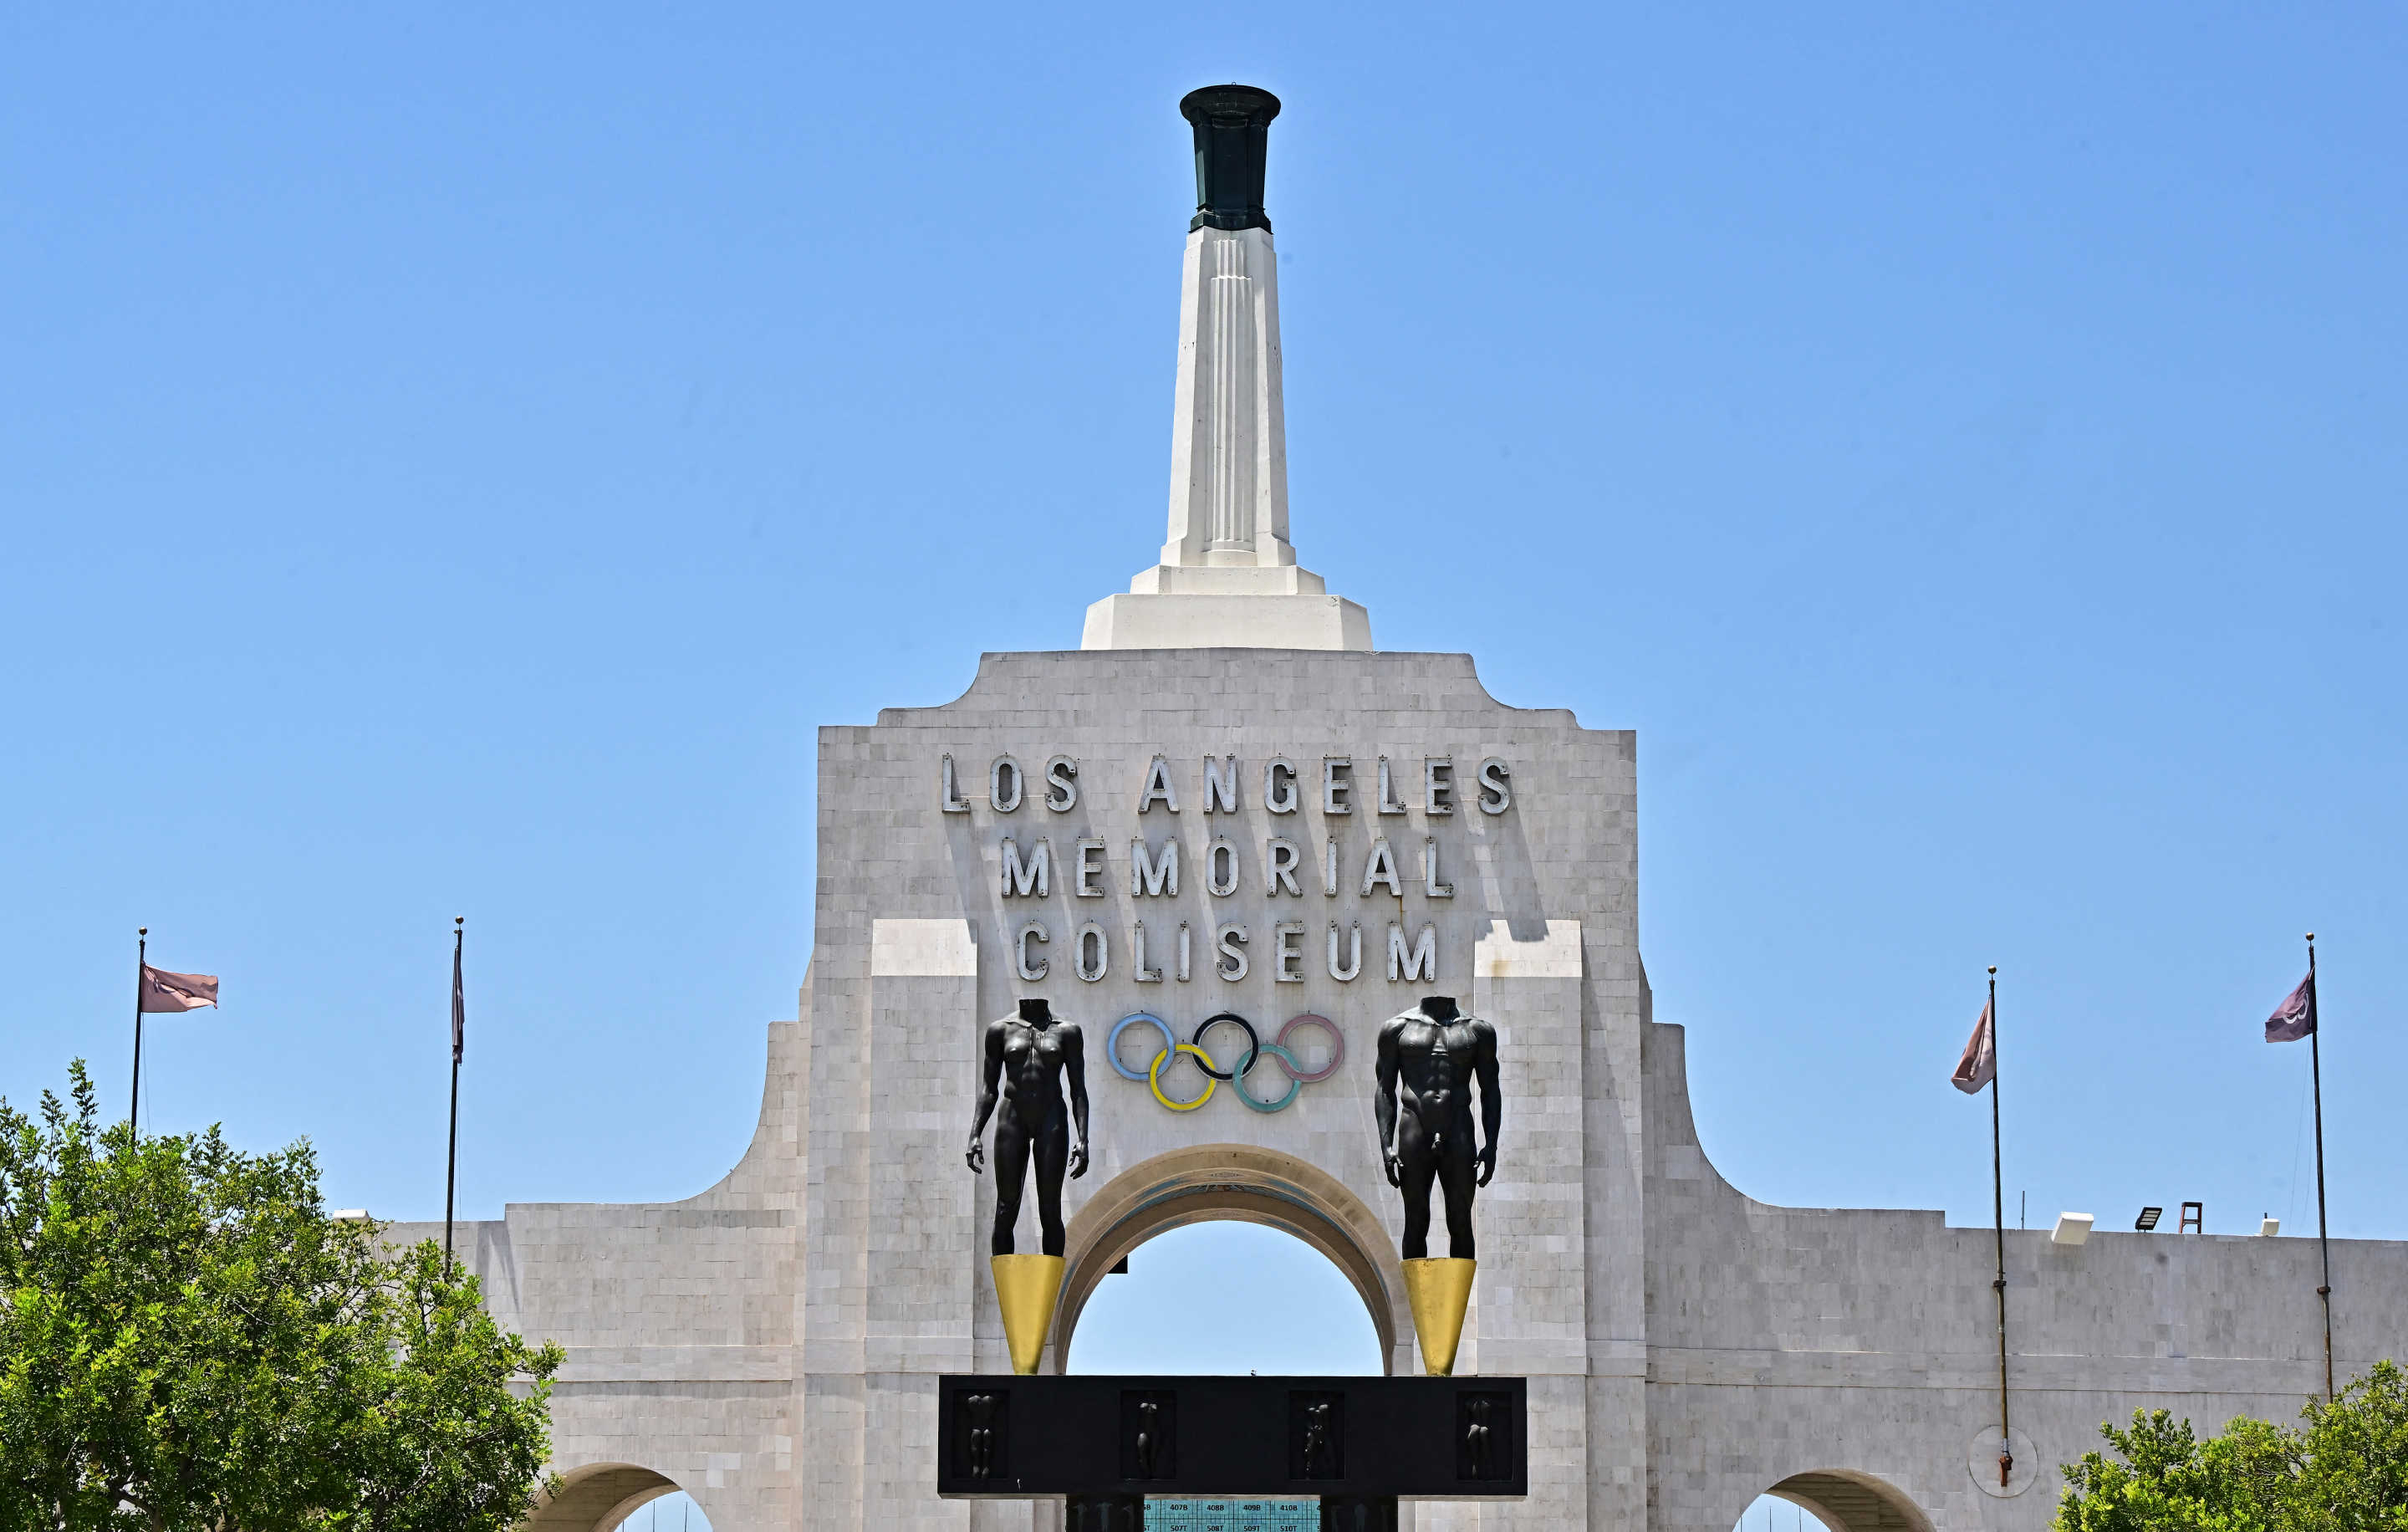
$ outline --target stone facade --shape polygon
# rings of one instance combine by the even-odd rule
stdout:
[[[2040,1528],[2053,1507],[2056,1466],[2089,1447],[2100,1421],[2159,1404],[2208,1424],[2243,1411],[2286,1419],[2322,1379],[2314,1239],[2099,1233],[2078,1250],[2008,1235],[2018,1494],[1997,1497],[1973,1469],[1996,1425],[1991,1231],[1946,1228],[1938,1213],[1773,1209],[1732,1190],[1707,1161],[1690,1120],[1680,1028],[1654,1024],[1636,937],[1636,737],[1489,698],[1467,656],[1226,649],[991,654],[961,699],[822,732],[815,949],[796,1021],[772,1025],[761,1124],[742,1163],[699,1197],[659,1206],[514,1206],[464,1239],[500,1319],[569,1348],[554,1399],[557,1464],[573,1486],[538,1520],[585,1532],[672,1485],[691,1490],[721,1532],[912,1526],[982,1532],[1050,1527],[1058,1510],[933,1496],[933,1382],[940,1372],[1009,1368],[984,1256],[992,1181],[963,1166],[982,1025],[1035,993],[1085,1029],[1096,1163],[1068,1191],[1069,1269],[1047,1367],[1058,1367],[1087,1295],[1120,1253],[1176,1224],[1235,1216],[1290,1229],[1332,1255],[1364,1296],[1397,1371],[1417,1367],[1395,1251],[1401,1209],[1380,1171],[1370,1106],[1373,1032],[1424,993],[1455,994],[1498,1027],[1506,1100],[1500,1170],[1479,1202],[1481,1264],[1459,1369],[1530,1379],[1532,1496],[1522,1504],[1419,1504],[1419,1526],[1727,1528],[1756,1495],[1777,1486],[1844,1526]],[[1114,1022],[1144,1010],[1187,1036],[1225,1009],[1270,1036],[1296,1014],[1327,1017],[1346,1049],[1335,1073],[1263,1112],[1223,1086],[1197,1110],[1171,1111],[1105,1056]],[[2344,1372],[2401,1351],[2408,1246],[2343,1241],[2333,1251]],[[1177,892],[1131,883],[1135,844],[1180,847]],[[1428,927],[1435,977],[1389,978],[1389,928],[1409,952]],[[1331,925],[1364,935],[1357,976],[1331,977]],[[1141,1070],[1161,1041],[1142,1022],[1123,1034],[1121,1058]],[[1297,846],[1295,890],[1270,882],[1274,838]],[[1246,1083],[1265,1102],[1289,1084],[1268,1060]],[[1184,1101],[1204,1082],[1182,1059],[1163,1093]],[[1310,1026],[1294,1038],[1308,1073],[1328,1062]],[[1226,1026],[1204,1039],[1226,1063],[1242,1044]],[[1383,841],[1397,870],[1363,890]],[[1190,930],[1188,978],[1175,965],[1180,923]],[[1033,1196],[1019,1248],[1035,1249]]]
[[[1089,610],[1082,651],[987,655],[965,696],[821,734],[815,947],[796,1021],[772,1025],[759,1130],[729,1177],[693,1200],[658,1206],[512,1206],[466,1241],[497,1317],[569,1352],[553,1396],[556,1464],[570,1482],[535,1519],[544,1532],[607,1532],[646,1498],[685,1487],[721,1532],[1052,1532],[1061,1508],[934,1496],[937,1376],[1009,1368],[985,1254],[990,1181],[963,1165],[983,1025],[1034,994],[1085,1029],[1095,1164],[1068,1191],[1068,1271],[1046,1365],[1058,1368],[1093,1286],[1134,1245],[1185,1222],[1238,1217],[1286,1229],[1328,1254],[1363,1297],[1395,1371],[1417,1367],[1397,1250],[1402,1211],[1382,1171],[1371,1111],[1377,1025],[1426,994],[1455,995],[1496,1025],[1506,1101],[1499,1170],[1479,1200],[1480,1267],[1456,1370],[1528,1378],[1530,1496],[1522,1503],[1418,1503],[1405,1513],[1421,1529],[1725,1531],[1760,1492],[1788,1495],[1841,1528],[2040,1528],[2050,1519],[2057,1465],[2090,1447],[2099,1422],[2157,1405],[2214,1425],[2240,1411],[2286,1418],[2322,1380],[2314,1240],[2100,1234],[2079,1249],[2008,1235],[2016,1480],[1997,1495],[1993,1236],[1927,1213],[1773,1209],[1732,1190],[1706,1160],[1688,1110],[1681,1029],[1655,1024],[1637,935],[1636,737],[1490,698],[1465,654],[1372,653],[1368,615],[1297,566],[1289,537],[1275,254],[1260,200],[1269,94],[1235,85],[1192,93],[1199,208],[1186,245],[1168,533],[1159,565]],[[2333,1252],[2341,1367],[2401,1353],[2408,1245],[2343,1242]],[[1294,1052],[1212,1093],[1183,1054],[1147,1073],[1163,1034],[1125,1018],[1144,1011],[1183,1041],[1222,1010],[1246,1019]],[[1225,1024],[1200,1039],[1233,1065],[1240,1034]]]

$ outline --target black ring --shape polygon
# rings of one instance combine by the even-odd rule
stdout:
[[[1239,1025],[1248,1036],[1249,1047],[1242,1063],[1233,1072],[1226,1073],[1213,1068],[1211,1064],[1199,1059],[1198,1066],[1211,1078],[1225,1081],[1242,1077],[1249,1073],[1258,1058],[1261,1047],[1256,1031],[1247,1020],[1234,1012],[1226,1010],[1211,1015],[1199,1024],[1191,1036],[1190,1043],[1202,1050],[1201,1038],[1211,1025],[1226,1022]]]

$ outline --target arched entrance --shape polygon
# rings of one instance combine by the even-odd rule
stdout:
[[[1064,1368],[1072,1373],[1157,1376],[1301,1375],[1377,1377],[1386,1370],[1376,1329],[1347,1276],[1319,1251],[1282,1230],[1250,1221],[1218,1220],[1165,1231],[1148,1241],[1088,1299]]]
[[[540,1497],[522,1525],[523,1532],[612,1532],[644,1506],[679,1491],[681,1486],[664,1475],[639,1466],[625,1464],[596,1464],[567,1470],[557,1492]]]
[[[1065,1280],[1049,1346],[1047,1371],[1062,1371],[1080,1316],[1098,1284],[1113,1267],[1148,1239],[1170,1229],[1219,1218],[1253,1223],[1282,1230],[1313,1247],[1338,1267],[1363,1302],[1374,1326],[1387,1374],[1410,1370],[1414,1364],[1410,1312],[1405,1306],[1402,1271],[1393,1242],[1376,1212],[1330,1174],[1289,1154],[1257,1146],[1225,1143],[1192,1146],[1153,1157],[1126,1169],[1095,1193],[1067,1226]]]
[[[1932,1521],[1897,1488],[1873,1475],[1849,1470],[1817,1470],[1791,1476],[1767,1490],[1766,1494],[1802,1507],[1835,1532],[1932,1532]]]

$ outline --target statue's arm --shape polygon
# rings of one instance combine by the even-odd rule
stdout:
[[[1075,1130],[1075,1139],[1070,1157],[1069,1170],[1073,1180],[1083,1175],[1088,1164],[1089,1101],[1085,1084],[1082,1032],[1074,1023],[1063,1028],[1064,1069]]]
[[[1398,1044],[1399,1024],[1394,1021],[1384,1024],[1378,1035],[1375,1052],[1375,1081],[1374,1112],[1383,1160],[1392,1186],[1400,1182],[1395,1142],[1398,1110],[1396,1092],[1398,1071]]]
[[[982,1081],[966,1155],[967,1162],[974,1173],[981,1169],[983,1154],[982,1137],[996,1103],[1003,1061],[1004,1023],[990,1023],[985,1034],[982,1065]]]
[[[1481,1020],[1474,1028],[1478,1042],[1474,1056],[1474,1070],[1482,1099],[1482,1114],[1484,1144],[1479,1155],[1481,1167],[1479,1184],[1485,1185],[1495,1170],[1502,1110],[1502,1098],[1495,1031],[1489,1024]]]

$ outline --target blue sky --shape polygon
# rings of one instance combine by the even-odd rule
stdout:
[[[149,1029],[145,1123],[319,1145],[331,1199],[396,1218],[440,1215],[450,921],[470,921],[461,1204],[681,1196],[721,1175],[752,1132],[767,1022],[791,1014],[810,941],[814,727],[956,695],[982,651],[1073,647],[1083,608],[1148,563],[1160,540],[1180,250],[1192,187],[1179,94],[1234,78],[1281,93],[1268,198],[1281,246],[1294,532],[1306,563],[1369,607],[1382,648],[1471,651],[1498,697],[1641,731],[1641,938],[1659,1020],[1684,1024],[1705,1149],[1744,1191],[1776,1203],[1931,1207],[1988,1221],[1987,1112],[1945,1086],[1992,962],[2001,966],[2009,1217],[2205,1200],[2213,1231],[2314,1224],[2301,1047],[2268,1049],[2257,1030],[2321,935],[2335,1231],[2402,1238],[2403,766],[2403,211],[2397,9],[1414,9],[1238,5],[1177,9],[421,7],[405,15],[18,7],[0,20],[0,1094],[23,1103],[82,1054],[122,1103],[134,927],[164,966],[222,973],[227,1005]]]

